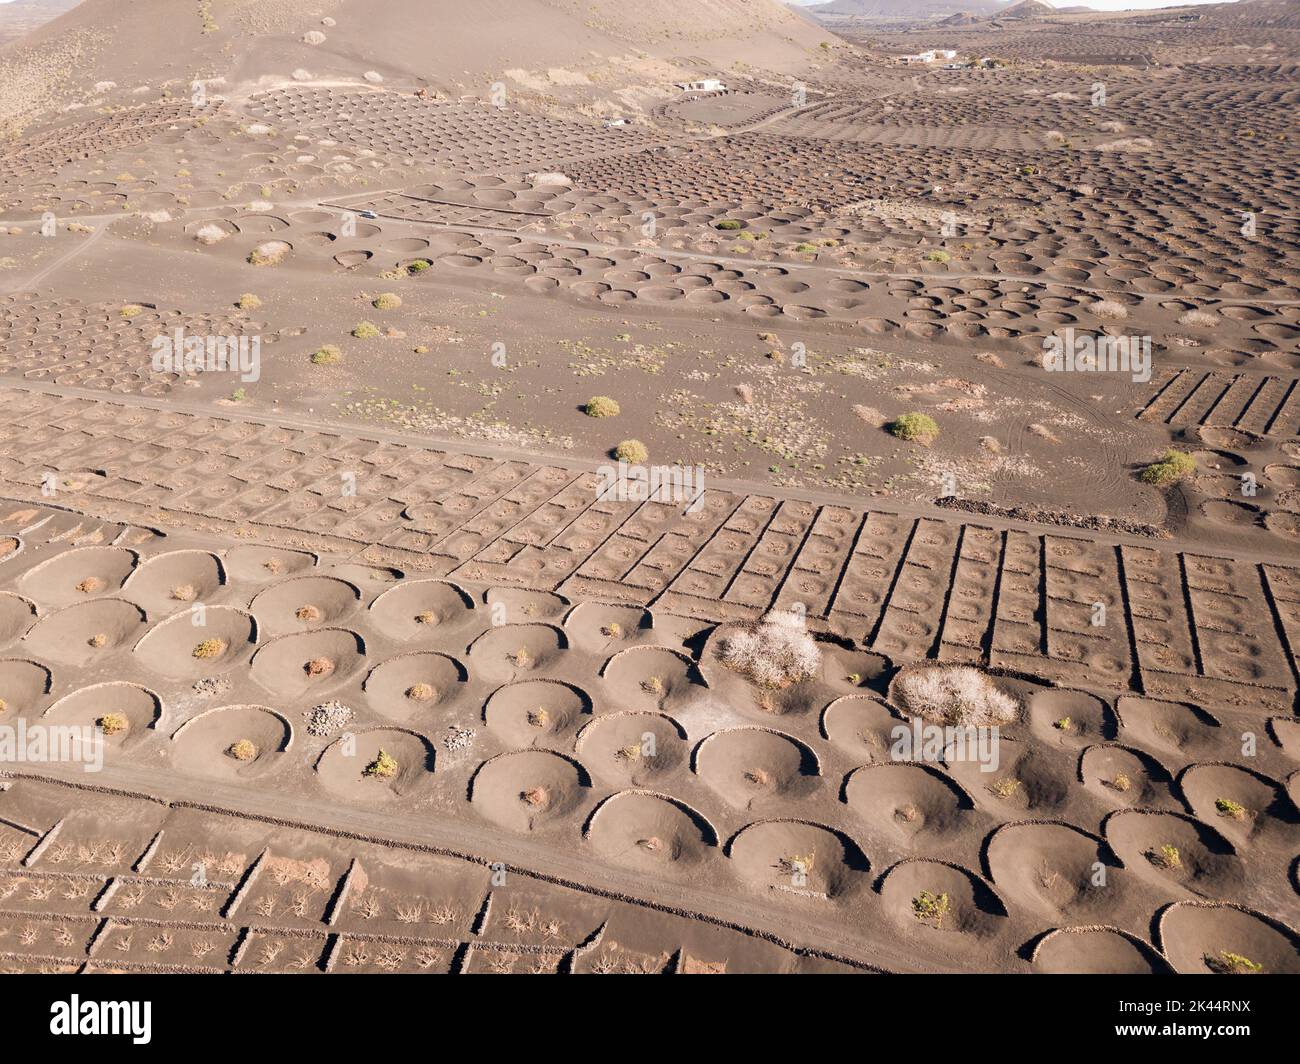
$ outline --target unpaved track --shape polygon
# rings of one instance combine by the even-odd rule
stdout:
[[[0,386],[56,396],[119,404],[125,407],[188,414],[195,416],[337,434],[525,463],[541,461],[574,470],[594,472],[608,463],[600,459],[588,460],[569,454],[534,448],[527,451],[480,441],[429,436],[326,418],[318,414],[298,417],[277,413],[247,413],[205,404],[113,393],[77,387],[0,379]],[[1203,542],[1174,538],[1154,540],[1140,535],[1080,528],[1064,524],[1049,524],[996,515],[981,514],[976,518],[981,525],[1033,533],[1084,536],[1091,542],[1108,545],[1160,546],[1166,549],[1188,549],[1207,557],[1222,557],[1245,562],[1277,563],[1277,551],[1272,548],[1253,549],[1238,547],[1220,550]],[[775,488],[766,483],[716,478],[708,483],[712,489],[870,511],[947,521],[970,520],[970,516],[946,507],[894,497],[878,500],[810,489]]]
[[[52,275],[85,253],[102,238],[106,231],[107,226],[100,226],[84,239],[76,240],[71,247],[43,267],[36,273],[32,275],[19,274],[0,285],[0,293],[8,293],[35,288]]]
[[[300,799],[212,781],[191,779],[156,770],[125,766],[107,766],[92,775],[77,767],[50,765],[36,769],[12,768],[3,774],[12,778],[28,777],[82,786],[114,789],[179,805],[206,807],[247,820],[281,820],[308,830],[348,833],[383,842],[431,848],[448,855],[483,863],[503,862],[511,871],[684,916],[729,926],[802,950],[898,972],[962,970],[944,956],[880,941],[845,923],[844,914],[826,903],[807,902],[808,909],[825,908],[825,914],[770,908],[733,891],[723,892],[685,885],[611,867],[595,857],[573,854],[544,840],[507,834],[485,824],[469,825],[445,819],[356,809],[320,800]]]

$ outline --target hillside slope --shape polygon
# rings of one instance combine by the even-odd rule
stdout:
[[[772,0],[641,0],[480,0],[468,5],[458,0],[320,0],[305,4],[291,0],[85,0],[79,6],[0,51],[0,123],[29,120],[35,115],[84,96],[94,85],[110,82],[147,100],[163,85],[177,92],[195,78],[226,78],[225,93],[287,80],[295,70],[305,70],[316,80],[354,79],[371,70],[397,85],[419,84],[452,94],[484,95],[497,80],[536,92],[578,86],[607,97],[671,80],[674,74],[699,69],[768,71],[791,75],[822,56],[834,39],[803,16]]]

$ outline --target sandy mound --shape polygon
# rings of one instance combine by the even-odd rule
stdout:
[[[134,648],[134,654],[145,667],[156,673],[174,679],[197,679],[222,673],[247,660],[252,653],[257,636],[255,622],[251,615],[232,607],[208,607],[200,615],[187,611],[162,622],[149,630]]]
[[[1244,875],[1244,867],[1231,844],[1200,822],[1182,814],[1139,810],[1127,810],[1114,813],[1104,823],[1105,838],[1127,869],[1167,889],[1172,887],[1205,896],[1228,897],[1240,890]]]
[[[344,683],[364,666],[365,646],[360,636],[346,629],[330,628],[317,631],[281,636],[262,646],[252,658],[250,674],[261,686],[283,698],[294,699],[321,694]]]
[[[402,583],[380,595],[370,606],[371,621],[379,631],[393,639],[406,641],[448,631],[460,631],[472,617],[473,599],[457,585],[442,580],[416,580]]]
[[[102,724],[105,740],[110,748],[135,741],[149,733],[160,721],[162,713],[161,701],[154,693],[139,685],[121,681],[114,681],[83,688],[61,698],[47,709],[43,716],[52,724],[85,727],[101,725],[105,717],[123,718],[125,722],[114,720]]]
[[[889,915],[905,929],[905,935],[941,939],[945,949],[960,948],[960,940],[988,938],[1000,932],[1006,917],[1006,909],[994,891],[976,875],[967,869],[928,859],[909,859],[896,864],[885,873],[880,886],[882,900]]]
[[[19,715],[29,716],[50,689],[51,677],[49,670],[35,662],[17,659],[0,660],[0,718],[12,718]]]
[[[1270,838],[1290,849],[1296,834],[1297,815],[1278,783],[1258,773],[1230,764],[1210,763],[1189,766],[1178,778],[1177,785],[1195,815],[1238,846],[1265,844]]]
[[[1158,939],[1163,953],[1180,974],[1300,974],[1300,941],[1295,932],[1276,921],[1232,904],[1205,902],[1186,902],[1172,905],[1161,914],[1158,924]]]
[[[385,802],[410,794],[428,781],[434,770],[435,752],[431,743],[421,735],[404,729],[379,728],[342,736],[325,749],[315,765],[317,775],[328,789],[348,800],[368,803]]]
[[[362,686],[369,704],[381,717],[408,725],[417,718],[435,711],[444,712],[459,696],[468,675],[463,666],[451,657],[435,652],[422,652],[402,655],[390,659],[375,667],[366,678]]]
[[[691,865],[706,857],[717,844],[716,832],[704,817],[684,804],[668,797],[644,792],[626,791],[611,796],[598,805],[587,823],[585,833],[594,850],[606,859],[647,872],[662,871],[669,865]]]
[[[497,685],[528,678],[532,674],[546,671],[554,666],[567,647],[567,642],[562,631],[547,624],[509,624],[490,629],[477,638],[469,648],[469,658],[475,676]]]
[[[346,581],[324,576],[303,576],[278,583],[260,592],[252,601],[250,608],[264,632],[272,636],[333,626],[347,617],[357,605],[360,593],[356,587]]]
[[[912,846],[933,837],[952,835],[960,830],[970,818],[971,800],[962,789],[939,770],[928,765],[883,763],[858,768],[847,777],[844,790],[845,800],[851,809],[877,831],[905,845]]]
[[[225,554],[225,565],[231,579],[240,582],[263,583],[295,575],[313,567],[316,560],[314,556],[305,552],[262,546],[247,545],[233,548]]]
[[[1122,897],[1118,892],[1125,872],[1117,867],[1105,844],[1080,830],[1062,823],[1026,821],[1001,827],[991,836],[986,847],[987,861],[994,882],[1001,893],[1013,907],[1021,906],[1052,918],[1064,916],[1074,919],[1114,912]],[[1107,878],[1105,887],[1093,884],[1098,865],[1102,865]]]
[[[69,606],[38,621],[25,638],[24,643],[35,656],[63,664],[84,667],[107,657],[120,648],[134,643],[146,626],[144,612],[137,606],[121,599],[105,598]]]
[[[677,722],[664,715],[648,712],[617,712],[599,716],[583,727],[577,739],[575,750],[598,776],[620,786],[645,784],[673,771],[686,757],[685,733]]]
[[[766,892],[779,892],[808,897],[835,898],[863,887],[868,866],[865,857],[852,841],[828,828],[816,824],[791,820],[771,820],[752,824],[740,831],[728,844],[727,851],[741,876],[752,886]]]
[[[189,607],[196,602],[204,602],[224,584],[224,573],[220,560],[208,551],[186,550],[162,554],[150,559],[133,573],[123,587],[123,594],[144,608],[151,618],[164,616]]]
[[[1034,737],[1055,746],[1078,747],[1114,738],[1115,723],[1105,703],[1100,699],[1085,692],[1061,689],[1049,689],[1033,693],[1028,700],[1028,716]]]
[[[245,779],[261,775],[278,762],[277,755],[287,749],[292,739],[292,728],[287,720],[275,711],[262,706],[240,705],[220,707],[206,711],[186,722],[172,736],[173,747],[172,758],[175,767],[186,774],[225,779]]]
[[[3,593],[0,597],[0,646],[5,646],[18,640],[30,627],[36,616],[36,608],[31,601],[15,594]]]
[[[1030,811],[1039,816],[1054,816],[1068,803],[1074,782],[1073,765],[1035,743],[1017,741],[1001,736],[997,748],[998,761],[995,770],[986,772],[982,764],[969,756],[969,748],[957,740],[944,751],[945,768],[956,782],[962,786],[979,807],[1002,819],[1020,818]]]
[[[504,622],[512,624],[555,620],[561,618],[570,607],[569,601],[560,595],[512,588],[490,588],[484,599],[491,610],[495,624],[499,616],[504,618]]]
[[[1119,929],[1097,926],[1057,929],[1042,937],[1033,951],[1032,962],[1036,970],[1048,974],[1162,974],[1168,972],[1168,967],[1148,944]]]
[[[484,708],[483,716],[488,728],[510,746],[519,749],[535,746],[558,745],[571,739],[591,712],[591,700],[581,689],[573,685],[554,680],[526,680],[502,686],[490,695]]]
[[[65,606],[91,598],[116,593],[137,564],[137,555],[128,549],[115,547],[85,547],[61,553],[25,572],[18,584],[23,593],[42,605],[49,607]]]
[[[501,755],[481,765],[470,782],[470,801],[479,813],[497,825],[519,832],[531,832],[567,819],[583,800],[589,785],[586,771],[577,762],[558,754],[542,751],[522,751]]]
[[[624,648],[629,641],[634,641],[647,635],[652,627],[650,612],[644,608],[590,602],[578,604],[565,618],[564,627],[574,646],[586,652],[603,655],[611,655]]]
[[[808,747],[791,737],[775,731],[757,728],[743,728],[717,732],[703,740],[695,751],[695,772],[730,805],[739,809],[771,809],[792,800],[797,801],[815,789],[820,770],[816,755]]]
[[[1080,774],[1088,790],[1100,796],[1110,804],[1135,807],[1170,807],[1176,804],[1170,789],[1172,778],[1168,772],[1157,760],[1147,753],[1118,744],[1103,744],[1086,748],[1080,760]]]
[[[893,738],[892,730],[904,723],[902,718],[881,700],[868,695],[849,695],[834,700],[825,708],[821,723],[822,734],[836,746],[858,760],[876,761],[888,757]]]
[[[608,698],[626,709],[658,710],[679,702],[690,694],[693,689],[698,690],[697,672],[689,657],[680,651],[656,646],[630,647],[617,653],[606,663],[602,672]]]
[[[1213,752],[1217,745],[1216,733],[1220,723],[1207,712],[1197,707],[1181,703],[1162,701],[1134,696],[1121,696],[1116,702],[1116,712],[1127,735],[1155,750],[1190,758],[1195,758]]]

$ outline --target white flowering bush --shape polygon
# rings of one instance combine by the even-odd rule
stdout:
[[[744,627],[726,636],[720,644],[720,657],[723,665],[744,675],[758,685],[767,688],[781,688],[808,678],[816,672],[820,665],[821,651],[813,637],[806,630],[802,616],[796,613],[782,611],[767,614],[757,625]]]
[[[199,228],[194,234],[195,240],[204,245],[213,245],[225,239],[230,235],[228,231],[217,225],[210,223]]]
[[[1018,700],[1001,689],[984,673],[971,667],[935,665],[904,669],[894,681],[894,699],[899,709],[909,714],[940,724],[954,726],[990,726],[1010,723],[1017,718],[1020,709]]]

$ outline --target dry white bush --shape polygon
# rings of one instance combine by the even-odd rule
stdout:
[[[257,266],[277,266],[287,257],[292,250],[292,246],[285,242],[273,240],[261,243],[255,247],[248,257],[250,263]]]
[[[999,688],[985,673],[967,666],[936,666],[919,667],[901,672],[895,681],[894,688],[895,701],[901,711],[938,724],[956,726],[988,726],[1006,724],[1015,720],[1019,714],[1019,701]]]
[[[194,234],[195,240],[204,245],[214,245],[227,238],[229,233],[219,225],[209,224],[201,227]]]
[[[371,70],[366,72],[362,75],[364,80],[372,84],[381,84],[384,80],[382,75],[375,71]]]
[[[1218,325],[1220,321],[1219,315],[1214,311],[1202,309],[1195,309],[1186,312],[1177,319],[1179,324],[1186,327],[1207,328],[1212,328]]]
[[[1146,152],[1152,150],[1154,146],[1153,141],[1146,137],[1129,137],[1095,145],[1094,150],[1100,152]]]
[[[325,34],[317,30],[313,30],[306,33],[302,38],[303,42],[309,45],[320,45],[327,39]]]
[[[1114,300],[1098,300],[1088,307],[1091,313],[1098,317],[1113,320],[1122,320],[1128,317],[1128,308],[1123,304]]]
[[[741,629],[728,635],[720,644],[721,661],[725,666],[743,674],[760,686],[771,688],[783,687],[807,678],[816,672],[820,664],[821,652],[815,640],[806,630],[802,616],[793,612],[779,611],[767,614],[759,624]]]
[[[308,70],[301,68],[293,70],[291,77],[297,81],[306,81],[311,80],[312,75]]]

